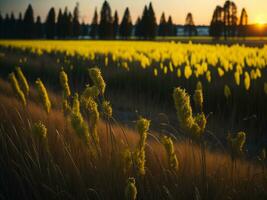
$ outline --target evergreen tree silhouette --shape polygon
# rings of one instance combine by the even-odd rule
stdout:
[[[135,36],[140,38],[141,36],[141,19],[142,18],[138,17],[135,24],[135,30],[134,34]]]
[[[3,33],[4,25],[3,27],[4,21],[4,20],[1,13],[0,14],[0,38],[3,38]]]
[[[83,21],[81,25],[81,34],[83,37],[88,36],[87,26],[84,21]]]
[[[98,32],[98,34],[101,39],[107,39],[112,38],[113,34],[113,21],[111,13],[112,13],[111,10],[109,3],[106,1],[104,1],[101,11],[99,27]]]
[[[92,20],[90,32],[90,37],[95,39],[97,37],[98,31],[98,17],[97,8],[95,8],[94,16]]]
[[[56,30],[56,15],[54,7],[53,7],[49,10],[45,24],[46,36],[49,39],[53,39],[55,38]]]
[[[132,22],[130,14],[129,8],[127,7],[124,13],[124,15],[122,21],[120,25],[120,35],[121,37],[126,39],[130,37],[132,33]]]
[[[37,19],[35,25],[35,30],[36,32],[35,33],[37,38],[42,38],[43,36],[43,29],[41,21],[41,17],[39,16],[37,16]]]
[[[22,14],[20,11],[18,19],[16,21],[16,30],[17,38],[23,38],[23,23]]]
[[[69,36],[69,30],[68,32],[69,26],[69,21],[68,23],[69,19],[69,16],[68,9],[69,8],[65,7],[64,12],[62,18],[62,38],[70,37]]]
[[[69,38],[73,36],[73,17],[71,13],[71,12],[68,13],[67,22],[67,37],[69,37]]]
[[[170,36],[176,36],[177,32],[176,33],[176,29],[173,23],[172,17],[170,16],[169,16],[167,24],[167,35]]]
[[[78,37],[81,33],[81,27],[79,21],[79,4],[77,3],[74,9],[73,16],[73,22],[72,20],[73,26],[73,35],[74,37]]]
[[[151,39],[154,39],[156,36],[157,29],[157,25],[155,13],[152,5],[152,2],[150,2],[148,10],[148,26],[145,28],[147,28],[146,32],[148,33],[148,37]]]
[[[16,20],[13,12],[11,12],[11,14],[9,22],[9,27],[5,27],[8,29],[8,34],[9,38],[15,38],[16,36]]]
[[[169,34],[168,31],[167,23],[166,21],[165,14],[163,11],[161,18],[160,17],[160,22],[158,31],[158,35],[163,37],[168,35]]]
[[[31,4],[29,4],[25,12],[23,22],[23,31],[24,29],[23,34],[24,38],[33,38],[34,36],[34,12],[32,7]]]
[[[140,37],[145,38],[143,39],[147,39],[149,37],[148,34],[149,15],[147,6],[145,5],[141,20],[140,21],[138,29],[139,27],[139,33]]]
[[[56,27],[57,37],[60,38],[64,37],[64,24],[63,20],[64,22],[62,11],[60,8],[58,13]]]
[[[192,13],[188,13],[187,15],[185,24],[184,29],[184,34],[188,36],[195,36],[197,35],[197,31],[195,26]]]
[[[246,37],[247,33],[248,17],[248,15],[244,7],[241,12],[241,14],[239,26],[239,36]]]
[[[118,34],[119,30],[119,20],[118,13],[119,12],[115,11],[113,22],[113,37],[116,38]]]
[[[5,16],[3,24],[4,29],[3,27],[3,38],[8,38],[9,36],[9,31],[8,27],[10,26],[10,18],[8,12]]]

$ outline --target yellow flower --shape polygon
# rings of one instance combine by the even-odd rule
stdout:
[[[9,74],[9,81],[16,96],[20,99],[24,106],[26,106],[27,102],[26,103],[26,99],[24,94],[20,88],[20,87],[14,73],[10,73],[12,74]]]
[[[82,140],[83,141],[88,145],[89,145],[89,130],[87,125],[83,118],[81,113],[80,112],[80,106],[79,97],[77,93],[74,95],[73,104],[73,105],[71,113],[71,124],[73,128],[77,134]]]
[[[106,86],[106,84],[102,76],[101,71],[97,68],[92,68],[90,69],[89,70],[89,74],[95,86],[98,88],[101,95],[104,95],[105,90]]]
[[[249,90],[250,86],[250,77],[248,73],[249,72],[245,72],[244,83],[246,91],[247,90]]]
[[[179,163],[176,155],[174,151],[174,147],[172,139],[170,137],[164,136],[162,140],[164,146],[167,153],[169,168],[174,171],[177,171],[179,168]]]
[[[184,73],[185,78],[188,79],[189,79],[192,74],[192,70],[190,66],[187,65],[185,68]]]
[[[112,111],[113,113],[112,108],[109,101],[103,101],[102,106],[104,116],[105,116],[109,118],[113,117],[112,116]]]
[[[47,137],[47,129],[43,123],[41,122],[37,122],[39,123],[35,123],[33,127],[32,131],[36,136],[41,138],[42,139],[46,139]]]
[[[228,85],[225,85],[224,88],[224,94],[227,100],[231,95],[231,91]]]
[[[64,97],[64,98],[69,97],[71,94],[68,82],[68,77],[66,73],[65,73],[63,68],[61,68],[60,74],[59,78],[60,76],[60,80],[61,88],[62,86],[64,93],[63,91]]]
[[[27,80],[22,71],[20,67],[17,67],[16,69],[18,80],[20,84],[21,88],[24,93],[25,96],[28,96],[29,92],[29,86]]]
[[[137,194],[137,189],[135,185],[135,179],[133,178],[128,178],[127,184],[125,190],[125,196],[126,200],[136,200]]]
[[[42,103],[44,108],[48,115],[51,109],[51,103],[46,89],[44,85],[40,79],[38,78],[35,83],[36,83],[37,89],[39,96],[39,98]]]
[[[231,134],[228,134],[227,139],[229,145],[234,156],[239,155],[243,153],[243,149],[246,139],[246,133],[242,132],[238,132],[236,136],[236,137],[231,136]]]
[[[200,111],[202,111],[203,105],[203,93],[201,89],[196,89],[198,90],[195,90],[194,96],[194,100],[196,107],[198,107]]]
[[[237,71],[234,73],[235,81],[238,87],[240,84],[240,75],[238,71]]]

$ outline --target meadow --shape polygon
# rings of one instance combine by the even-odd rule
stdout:
[[[186,43],[141,41],[95,41],[1,40],[0,45],[0,119],[0,140],[2,152],[0,156],[1,172],[0,178],[1,198],[6,199],[176,199],[267,199],[266,159],[267,79],[266,71],[267,61],[267,47],[249,47],[242,45],[211,45]]]

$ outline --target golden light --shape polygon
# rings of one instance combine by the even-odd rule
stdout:
[[[262,16],[258,16],[255,21],[257,25],[258,24],[260,27],[266,23],[266,21]]]

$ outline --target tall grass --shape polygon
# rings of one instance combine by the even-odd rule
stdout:
[[[159,134],[150,132],[150,126],[154,122],[141,117],[136,124],[136,132],[116,123],[112,115],[112,108],[104,97],[105,90],[103,77],[96,68],[97,74],[92,76],[93,82],[100,92],[92,93],[86,88],[83,96],[76,93],[69,101],[73,108],[66,114],[62,108],[61,104],[64,98],[57,96],[47,89],[42,89],[41,96],[49,99],[50,104],[55,105],[49,109],[49,116],[46,108],[42,109],[38,101],[38,92],[32,87],[26,108],[21,107],[21,102],[16,99],[9,85],[0,80],[0,91],[7,91],[0,94],[0,142],[1,146],[0,163],[1,168],[0,175],[0,195],[5,199],[147,199],[267,199],[267,180],[264,170],[266,162],[263,155],[260,163],[247,158],[244,152],[242,156],[234,151],[243,152],[245,143],[243,133],[238,133],[236,137],[229,137],[230,153],[211,151],[202,139],[202,135],[206,133],[206,117],[202,112],[198,115],[193,114],[189,96],[186,91],[180,88],[176,88],[173,95],[179,124],[183,131],[192,135],[183,140],[179,140],[172,135],[161,138]],[[85,106],[80,105],[83,100]],[[98,141],[95,136],[97,132]]]

